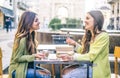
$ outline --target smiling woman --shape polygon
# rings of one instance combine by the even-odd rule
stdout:
[[[73,56],[66,55],[62,55],[60,56],[63,60],[67,61],[74,60],[79,60],[86,61],[84,60],[90,61],[94,64],[98,64],[94,67],[93,68],[93,74],[92,72],[93,77],[92,78],[104,78],[110,78],[110,66],[108,58],[109,50],[109,37],[108,33],[107,33],[104,31],[102,31],[103,24],[104,22],[104,18],[102,12],[97,10],[91,10],[93,11],[89,11],[86,16],[85,23],[85,34],[84,34],[80,44],[73,40],[74,39],[68,38],[66,40],[67,43],[75,46],[75,51],[79,53],[78,55],[74,54]],[[77,78],[86,78],[86,73],[83,74],[83,72],[81,72],[86,70],[81,68],[83,67],[76,67],[74,68],[71,66],[68,67],[63,70],[63,78],[68,78],[72,77]],[[89,74],[89,78],[90,78],[92,77],[90,77],[90,76]],[[107,66],[107,70],[106,68]],[[69,71],[70,70],[72,71]]]
[[[36,13],[29,11],[27,11],[23,13],[19,22],[17,31],[15,35],[14,43],[13,48],[12,55],[9,68],[9,78],[34,78],[34,72],[33,61],[37,58],[42,59],[40,58],[44,58],[43,54],[37,54],[37,49],[36,51],[37,46],[36,35],[35,30],[39,29],[39,25],[40,23],[39,21]],[[50,78],[50,73],[49,71],[44,69],[44,68],[39,67],[35,67],[39,70],[36,71],[36,78]]]

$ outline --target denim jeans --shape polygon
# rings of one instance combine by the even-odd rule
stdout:
[[[26,76],[26,78],[34,78],[34,69],[30,68],[28,68]],[[36,78],[51,78],[51,75],[50,74],[44,75],[43,75],[36,71]],[[12,78],[15,78],[15,72],[16,74],[15,70],[12,74]],[[38,68],[38,67],[35,69],[40,70],[44,70],[44,68]]]
[[[77,68],[76,68],[72,70],[66,74],[61,77],[65,78],[87,78],[87,67],[86,66],[82,66]],[[92,78],[92,68],[90,66],[89,71],[89,78]]]

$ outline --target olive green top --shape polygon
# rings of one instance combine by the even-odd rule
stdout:
[[[19,46],[15,52],[13,50],[12,55],[9,68],[9,78],[12,78],[12,72],[15,71],[16,71],[15,78],[26,78],[26,74],[28,65],[28,62],[30,62],[34,61],[35,57],[36,56],[30,55],[29,54],[26,49],[26,38],[22,38],[20,41],[20,42]]]
[[[88,53],[84,54],[80,54],[76,55],[76,53],[73,58],[75,59],[73,60],[88,60],[92,62],[94,62],[92,63],[96,65],[94,66],[93,67],[93,78],[111,78],[110,65],[108,57],[109,57],[109,35],[105,32],[100,33],[98,36],[97,35],[93,43],[90,44],[90,48]],[[77,52],[81,52],[82,47],[79,45],[79,48],[77,45],[76,50]]]

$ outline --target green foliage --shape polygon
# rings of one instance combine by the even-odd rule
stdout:
[[[71,24],[76,23],[77,20],[75,19],[66,18],[66,24],[70,24],[73,23]]]
[[[81,19],[78,19],[66,18],[66,23],[68,26],[68,28],[74,28],[72,27],[77,28],[82,28],[82,25],[83,23]]]
[[[54,30],[56,30],[56,26],[59,24],[61,24],[61,20],[57,18],[54,18],[50,21],[49,26],[49,27],[53,29]]]
[[[81,19],[76,19],[70,18],[66,18],[66,24],[61,24],[61,20],[57,18],[54,18],[50,21],[49,26],[49,27],[53,29],[54,30],[59,30],[61,28],[82,28],[83,26],[82,25],[83,23]]]

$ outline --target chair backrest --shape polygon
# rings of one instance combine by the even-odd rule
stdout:
[[[120,58],[120,46],[115,46],[114,52],[114,56]]]
[[[0,47],[0,77],[3,73],[2,68],[2,49]]]

